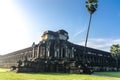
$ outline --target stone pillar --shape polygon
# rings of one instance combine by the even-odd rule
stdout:
[[[65,57],[68,58],[68,47],[66,45]]]
[[[60,49],[58,47],[57,52],[57,58],[61,57],[60,56]]]
[[[34,41],[32,45],[33,51],[32,49],[33,53],[33,59],[35,56],[35,43]]]
[[[71,57],[74,58],[74,47],[72,47],[72,53]]]
[[[61,52],[60,57],[63,58],[63,48],[61,46]]]
[[[40,48],[38,44],[37,52],[37,56],[39,59],[40,55]]]
[[[47,53],[46,48],[46,44],[45,46],[45,60],[47,57],[46,51]]]

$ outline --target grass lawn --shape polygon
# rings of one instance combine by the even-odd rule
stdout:
[[[8,69],[0,69],[0,80],[120,80],[120,78],[111,77],[97,76],[92,75],[78,74],[72,74],[58,73],[21,73],[9,72]],[[99,73],[94,73],[97,74],[101,74]]]
[[[118,77],[120,78],[120,72],[95,72],[94,74],[96,75],[105,76]]]

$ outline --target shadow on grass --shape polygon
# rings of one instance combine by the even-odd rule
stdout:
[[[120,72],[96,72],[93,74],[92,75],[98,76],[109,77],[113,77],[120,78]]]

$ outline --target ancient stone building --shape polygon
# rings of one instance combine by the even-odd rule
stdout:
[[[4,55],[0,56],[0,67],[9,68],[11,67],[13,71],[22,72],[61,72],[80,73],[91,73],[94,71],[106,71],[119,70],[120,66],[120,61],[116,61],[116,60],[120,60],[114,57],[108,52],[103,51],[91,48],[86,47],[86,51],[84,54],[84,46],[77,45],[72,43],[68,41],[69,37],[68,34],[69,33],[64,30],[60,30],[55,32],[51,31],[45,31],[42,36],[42,40],[37,44],[33,43],[32,46],[25,49],[20,50]]]

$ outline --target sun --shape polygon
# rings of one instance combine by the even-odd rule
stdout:
[[[22,11],[17,5],[16,5],[14,1],[16,0],[0,0],[0,52],[1,50],[0,54],[2,54],[10,52],[15,50],[20,49],[23,47],[24,48],[29,40],[29,28],[26,23],[24,14],[23,16]]]

